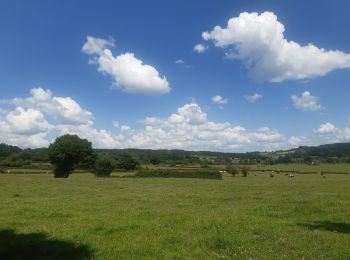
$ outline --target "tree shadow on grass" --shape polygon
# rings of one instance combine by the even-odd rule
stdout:
[[[310,223],[306,223],[298,224],[298,226],[306,227],[307,228],[311,230],[322,230],[341,233],[348,234],[350,234],[350,224],[343,223],[339,222],[325,221],[316,221],[318,222]]]
[[[92,251],[87,245],[78,245],[74,242],[55,239],[49,239],[45,233],[17,233],[11,229],[6,229],[4,230],[0,230],[0,259],[65,259],[63,260],[72,259],[90,259],[92,255]]]

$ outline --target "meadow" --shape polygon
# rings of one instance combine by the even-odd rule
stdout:
[[[125,178],[114,172],[110,178],[98,178],[86,173],[74,173],[67,179],[54,179],[50,174],[4,174],[0,175],[0,258],[34,259],[121,259],[125,258],[146,259],[214,259],[218,258],[243,259],[350,259],[350,174],[327,174],[325,179],[318,174],[296,174],[294,179],[281,174],[276,174],[272,179],[268,173],[250,173],[248,177],[224,175],[222,180],[179,178]]]

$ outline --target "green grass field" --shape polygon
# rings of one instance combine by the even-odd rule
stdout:
[[[187,258],[286,259],[350,259],[350,175],[338,174],[328,174],[326,178],[313,174],[299,174],[294,178],[289,178],[281,174],[272,178],[267,173],[256,176],[240,177],[224,176],[223,180],[188,179],[174,178],[96,178],[89,174],[74,174],[67,179],[55,179],[49,174],[0,174],[0,259],[20,258],[52,259],[97,259],[138,258],[151,259]]]
[[[303,164],[283,164],[269,165],[259,166],[255,165],[249,167],[252,169],[261,170],[271,169],[272,170],[278,170],[308,172],[316,172],[314,173],[323,172],[344,173],[350,174],[350,164],[343,163],[340,163],[336,164],[317,164],[313,165]]]

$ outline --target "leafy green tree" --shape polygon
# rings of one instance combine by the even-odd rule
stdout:
[[[55,142],[50,145],[48,150],[49,158],[51,162],[54,166],[54,174],[55,178],[67,178],[77,164],[90,156],[92,156],[93,152],[91,142],[87,141],[89,140],[79,138],[77,135],[71,135],[67,134],[56,138]]]
[[[22,150],[18,147],[10,145],[4,144],[5,143],[0,143],[0,157],[4,157],[8,156],[12,154],[17,154],[21,152]]]
[[[97,160],[95,164],[94,171],[95,176],[100,177],[109,177],[114,167],[114,163],[112,158],[106,157],[102,157]]]
[[[95,163],[98,158],[98,155],[94,149],[92,153],[93,154],[91,154],[87,156],[74,167],[75,169],[92,170],[95,168]]]
[[[227,165],[226,168],[226,172],[234,176],[239,173],[239,169],[234,165],[231,163]]]
[[[140,162],[136,159],[130,155],[128,154],[121,154],[117,161],[117,168],[126,170],[128,171],[135,170],[140,167]]]

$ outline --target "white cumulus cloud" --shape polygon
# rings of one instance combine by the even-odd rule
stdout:
[[[209,47],[202,44],[196,44],[193,48],[193,50],[197,52],[197,53],[201,53],[205,52],[208,48]]]
[[[56,131],[61,129],[63,125],[67,125],[73,128],[81,126],[91,127],[94,119],[92,113],[82,108],[76,101],[69,97],[55,97],[50,90],[41,88],[32,88],[30,97],[20,98],[16,98],[8,100],[0,100],[0,104],[4,104],[7,106],[14,106],[13,110],[1,110],[4,112],[0,117],[0,142],[3,142],[24,147],[45,147],[49,145],[50,140],[48,136]]]
[[[98,55],[102,54],[103,50],[109,47],[115,47],[115,42],[113,38],[106,39],[88,36],[87,35],[87,40],[83,46],[81,50],[85,53],[89,55]]]
[[[142,60],[136,58],[134,54],[128,52],[117,56],[113,56],[112,51],[108,49],[108,45],[104,42],[104,44],[99,44],[95,49],[99,51],[89,51],[91,52],[84,51],[85,53],[93,55],[93,63],[97,64],[100,72],[111,76],[116,86],[126,92],[131,93],[135,93],[151,95],[159,95],[167,93],[170,91],[170,86],[165,76],[160,76],[158,71],[153,66],[146,64],[144,64]],[[94,37],[89,36],[87,41],[83,47],[88,44],[90,38],[90,42],[95,42]]]
[[[346,127],[342,129],[337,127],[334,124],[327,122],[323,124],[322,124],[316,129],[313,131],[318,134],[319,134],[320,137],[325,139],[327,143],[342,142],[349,142],[350,140],[350,128]]]
[[[16,98],[9,100],[2,101],[3,102],[20,106],[28,108],[32,108],[40,111],[43,113],[47,114],[53,118],[58,120],[63,124],[67,123],[76,124],[92,124],[94,118],[93,117],[92,113],[82,108],[76,101],[69,97],[59,97],[53,96],[52,92],[39,87],[30,90],[31,96],[26,98]]]
[[[25,109],[21,107],[17,107],[16,109],[11,111],[6,115],[5,120],[0,122],[1,128],[6,131],[14,134],[18,134],[31,135],[49,131],[51,126],[40,111],[34,109],[28,108],[30,109]]]
[[[176,116],[178,116],[182,118],[184,122],[191,124],[200,124],[206,121],[207,119],[207,114],[204,112],[202,110],[197,104],[193,103],[189,104],[187,104],[182,107],[178,108]]]
[[[0,142],[19,146],[24,147],[46,147],[49,143],[46,137],[49,132],[55,127],[49,123],[41,112],[37,110],[29,108],[30,109],[26,109],[22,107],[17,107],[13,110],[9,111],[8,110],[2,119],[0,119]]]
[[[311,143],[311,141],[307,138],[303,136],[292,136],[288,139],[288,143],[293,147],[297,147],[301,146],[310,145]]]
[[[255,94],[248,96],[250,95],[246,96],[245,95],[246,100],[247,100],[252,103],[253,103],[259,100],[260,99],[264,98],[263,97],[261,94],[255,93]]]
[[[226,56],[233,59],[241,60],[254,78],[259,81],[280,82],[286,80],[298,80],[312,78],[325,75],[335,69],[350,68],[350,55],[338,50],[326,50],[311,44],[303,46],[294,41],[287,40],[284,35],[285,28],[283,24],[279,22],[276,15],[271,12],[265,12],[260,14],[243,12],[237,17],[229,19],[226,27],[215,26],[212,31],[202,33],[202,38],[207,41],[212,40],[215,46],[226,49]]]
[[[59,131],[59,135],[70,134],[75,134],[82,138],[87,139],[92,142],[94,148],[123,148],[123,145],[121,141],[124,141],[122,136],[117,135],[103,129],[97,129],[89,125],[57,125],[56,127]]]
[[[226,104],[228,103],[228,99],[223,97],[219,95],[216,95],[212,97],[212,102],[217,104],[224,105],[222,104]]]
[[[113,56],[110,50],[105,49],[102,55],[98,59],[99,67],[99,71],[106,73],[112,76],[115,81],[116,86],[127,92],[132,93],[140,93],[153,95],[156,94],[164,94],[170,92],[170,87],[168,82],[165,77],[160,77],[158,71],[152,66],[145,64],[140,60],[135,57],[133,53],[127,53],[114,57]]]
[[[163,119],[155,117],[149,117],[143,120],[144,125],[144,129],[135,132],[128,141],[140,148],[150,147],[157,148],[173,148],[193,150],[219,150],[230,151],[239,149],[242,150],[254,150],[258,149],[269,150],[283,145],[284,136],[273,129],[266,127],[261,128],[254,132],[248,131],[239,125],[232,125],[228,122],[224,122],[220,123],[209,120],[207,115],[197,103],[189,103],[177,109],[176,113],[171,114],[168,118]]]
[[[319,98],[315,96],[312,96],[310,92],[308,91],[306,91],[302,93],[301,96],[293,95],[291,97],[294,107],[299,110],[306,111],[317,111],[322,109],[322,105],[319,102]]]
[[[6,105],[9,109],[1,108],[3,113],[0,117],[0,142],[17,145],[24,147],[47,147],[52,140],[58,135],[62,135],[67,133],[76,134],[91,141],[96,148],[136,148],[201,150],[234,151],[271,150],[286,146],[286,138],[276,130],[268,127],[263,127],[253,131],[249,131],[238,124],[234,125],[228,122],[216,122],[209,119],[207,113],[194,101],[179,107],[175,112],[164,118],[154,117],[147,117],[141,121],[143,125],[137,129],[117,121],[111,121],[112,131],[104,129],[99,129],[94,126],[94,118],[92,114],[83,108],[70,97],[55,97],[51,91],[40,88],[33,88],[29,97],[4,100],[0,103]],[[78,117],[85,118],[85,120],[77,120]],[[65,106],[73,109],[65,110]]]
[[[337,131],[337,129],[332,123],[326,122],[328,123],[321,124],[315,131],[316,133],[321,134],[328,134],[333,133]]]

